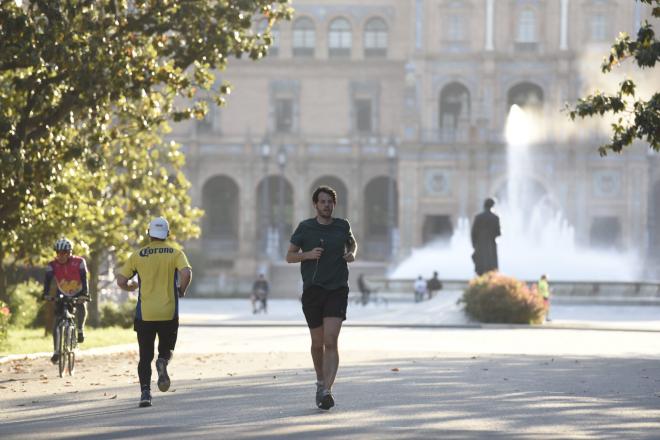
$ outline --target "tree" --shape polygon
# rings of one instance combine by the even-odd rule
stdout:
[[[0,0],[0,263],[23,259],[44,241],[37,231],[50,234],[61,225],[52,218],[49,201],[68,185],[63,170],[75,163],[76,180],[81,180],[87,171],[93,175],[105,165],[104,148],[126,136],[124,122],[117,124],[118,116],[142,130],[157,130],[164,121],[200,117],[205,108],[186,98],[193,98],[199,89],[209,90],[218,105],[230,90],[226,84],[213,89],[213,71],[225,69],[229,57],[247,55],[256,60],[266,55],[271,39],[270,28],[276,21],[291,16],[287,0],[186,0],[68,0]],[[263,16],[269,25],[263,33],[253,32],[253,22]],[[0,266],[0,299],[6,293],[6,277]]]
[[[575,106],[566,108],[571,119],[599,116],[610,113],[618,118],[612,125],[612,134],[610,142],[600,147],[599,151],[602,156],[606,155],[609,150],[619,153],[637,139],[647,142],[653,150],[660,151],[660,93],[656,92],[647,100],[635,98],[636,84],[632,79],[627,79],[620,83],[617,92],[613,95],[597,92],[579,100]],[[604,61],[601,67],[603,73],[607,73],[628,59],[632,59],[640,69],[653,69],[660,58],[660,42],[657,38],[651,24],[645,22],[638,31],[636,39],[632,40],[628,33],[621,33],[612,47],[610,54]],[[652,17],[660,18],[660,0],[637,0],[652,7]]]

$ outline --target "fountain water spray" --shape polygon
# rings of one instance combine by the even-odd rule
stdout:
[[[574,281],[632,281],[638,277],[640,266],[636,255],[631,252],[585,248],[576,245],[574,229],[563,216],[558,201],[552,197],[552,188],[545,188],[535,177],[539,172],[530,150],[539,139],[540,130],[536,128],[535,119],[532,114],[514,104],[509,114],[506,127],[507,149],[507,182],[493,211],[500,216],[502,235],[498,240],[499,268],[501,272],[521,279],[536,280],[543,273],[548,274],[551,280]],[[390,273],[391,278],[416,278],[419,274],[429,278],[433,271],[437,271],[442,279],[467,279],[474,276],[474,269],[471,257],[470,227],[468,219],[458,219],[457,226],[449,243],[443,242],[434,242],[421,249],[415,249],[410,256]]]

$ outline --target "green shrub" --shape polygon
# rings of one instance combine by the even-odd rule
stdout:
[[[42,305],[40,299],[43,292],[43,288],[41,284],[33,280],[21,283],[10,287],[9,292],[9,308],[11,312],[10,324],[21,328],[34,326],[38,320]]]
[[[119,326],[125,328],[129,328],[133,325],[136,303],[137,305],[137,300],[132,298],[119,305],[112,302],[106,302],[101,305],[100,316],[100,327],[106,327]]]
[[[545,306],[541,296],[530,291],[526,284],[511,277],[505,276],[498,272],[489,272],[470,281],[468,288],[464,292],[461,302],[465,304],[465,311],[471,317],[481,322],[497,323],[535,324],[542,323],[545,315]]]
[[[8,340],[8,328],[11,317],[11,312],[7,304],[0,300],[0,348],[4,348],[7,344]]]

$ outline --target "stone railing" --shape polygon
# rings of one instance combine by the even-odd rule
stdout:
[[[567,303],[583,304],[587,303],[600,304],[642,305],[660,305],[660,281],[592,281],[588,280],[574,281],[554,281],[550,280],[550,284],[553,300],[560,303]],[[398,297],[413,299],[413,288],[415,279],[403,279],[369,278],[367,282],[369,287],[386,296]],[[443,290],[463,290],[468,287],[469,279],[441,279]],[[529,286],[539,280],[524,280]]]

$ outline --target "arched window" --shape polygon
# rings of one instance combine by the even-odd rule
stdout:
[[[455,82],[444,87],[440,94],[439,121],[439,125],[441,140],[448,142],[453,142],[459,140],[467,140],[470,122],[470,115],[471,111],[469,90],[462,84]]]
[[[303,17],[296,20],[293,25],[293,55],[296,57],[313,57],[315,52],[316,37],[315,32],[315,27],[314,22],[309,18]]]
[[[330,58],[349,58],[351,54],[352,42],[352,32],[350,23],[345,18],[337,18],[330,22],[328,40],[328,54]]]
[[[364,39],[364,54],[365,58],[384,58],[387,56],[388,40],[388,27],[384,20],[376,17],[371,19],[365,24]]]

